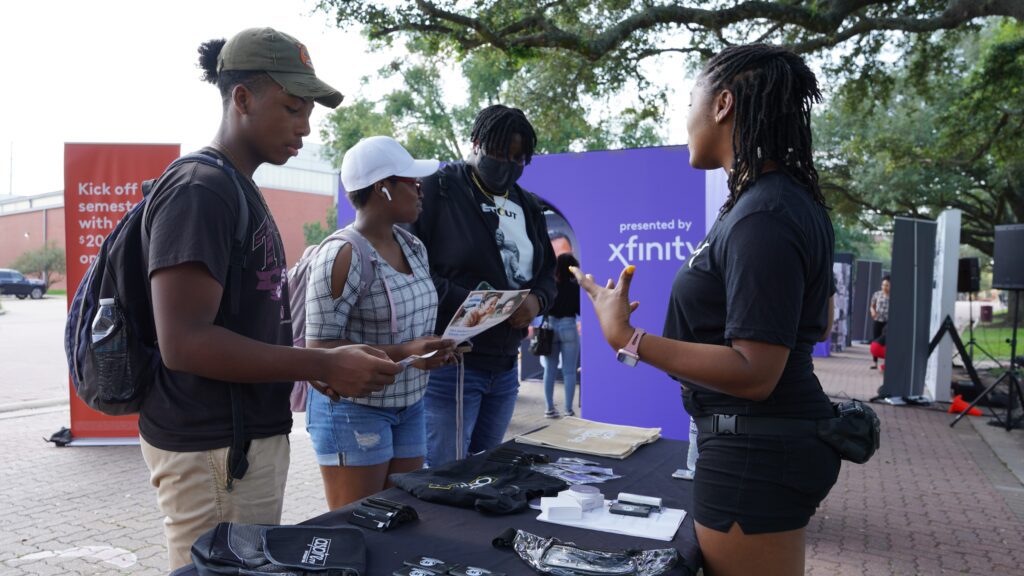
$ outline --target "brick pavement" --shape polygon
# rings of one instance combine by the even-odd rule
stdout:
[[[808,574],[981,574],[995,576],[1024,573],[1024,486],[993,453],[971,421],[948,428],[949,417],[939,408],[875,406],[885,426],[881,451],[867,465],[844,464],[838,483],[808,528]],[[164,565],[162,531],[146,469],[137,447],[56,448],[40,440],[68,422],[68,411],[62,407],[0,414],[0,451],[7,456],[0,477],[0,575],[95,574],[162,574]],[[319,475],[307,437],[297,421],[285,506],[284,522],[294,523],[324,511]],[[855,349],[817,362],[819,375],[829,394],[867,399],[873,395],[882,377],[869,369],[865,347]],[[544,423],[541,383],[524,382],[511,433],[525,431]],[[1024,446],[1024,430],[1008,435],[1009,442]],[[0,390],[1,399],[10,390]]]
[[[884,428],[880,450],[867,465],[844,464],[837,483],[808,528],[808,574],[958,574],[1024,575],[1024,512],[1018,504],[1005,499],[995,484],[1022,490],[1020,482],[981,440],[976,430],[966,421],[951,430],[944,405],[929,408],[874,405]],[[867,369],[870,359],[862,345],[817,363],[819,377],[829,395],[870,399],[881,383],[881,374]],[[1020,439],[1023,431],[1012,432]]]

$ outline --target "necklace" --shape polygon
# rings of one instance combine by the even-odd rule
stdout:
[[[471,169],[470,171],[471,177],[474,183],[483,194],[500,210],[504,210],[505,207],[509,200],[509,190],[506,190],[504,194],[499,197],[505,199],[500,207],[497,207],[496,196],[487,191],[485,187],[481,184],[476,175]]]

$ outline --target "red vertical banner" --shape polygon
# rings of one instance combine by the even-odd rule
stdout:
[[[64,193],[67,272],[67,296],[69,305],[91,262],[97,257],[102,242],[126,213],[142,200],[142,182],[159,176],[168,165],[180,155],[180,145],[65,143]],[[70,391],[71,431],[76,443],[114,443],[119,439],[138,440],[137,416],[110,416],[94,411],[78,398],[72,386]]]

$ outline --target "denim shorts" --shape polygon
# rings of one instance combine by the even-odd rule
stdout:
[[[370,466],[385,463],[393,459],[423,457],[426,453],[425,420],[422,400],[403,408],[382,408],[367,406],[343,400],[335,402],[318,393],[310,393],[307,404],[306,423],[319,464],[323,466]]]

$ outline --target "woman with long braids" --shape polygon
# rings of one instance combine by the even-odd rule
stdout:
[[[831,405],[812,369],[812,346],[830,332],[834,234],[812,161],[810,107],[821,98],[815,76],[800,57],[782,48],[759,44],[726,48],[706,64],[693,90],[687,124],[691,165],[704,170],[727,169],[730,195],[708,236],[675,278],[662,338],[630,325],[630,314],[640,303],[629,301],[629,288],[635,269],[627,266],[616,283],[598,286],[592,276],[573,270],[592,300],[606,339],[627,363],[645,362],[669,374],[682,383],[685,408],[698,422],[699,446],[693,505],[697,533],[709,575],[795,575],[804,573],[805,526],[835,482],[840,466],[839,455],[815,436],[815,420],[833,417]]]

